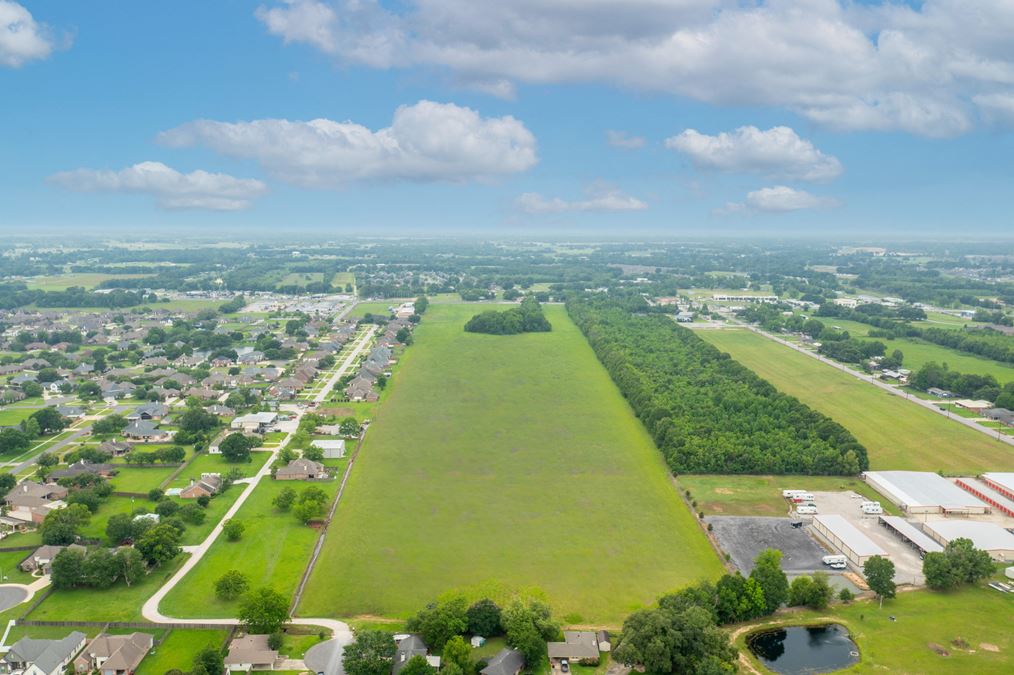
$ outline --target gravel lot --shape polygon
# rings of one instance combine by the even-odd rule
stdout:
[[[713,526],[713,531],[722,549],[730,555],[734,564],[745,576],[752,571],[754,558],[764,549],[773,548],[783,552],[782,569],[787,572],[829,571],[820,560],[827,553],[806,533],[805,528],[793,529],[788,518],[728,516],[707,516],[704,521]]]

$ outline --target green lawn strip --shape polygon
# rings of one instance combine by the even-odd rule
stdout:
[[[92,515],[88,524],[81,529],[81,534],[84,538],[101,540],[105,542],[106,536],[105,532],[108,521],[111,516],[122,513],[131,514],[137,509],[143,508],[150,512],[154,511],[155,504],[145,498],[139,497],[111,496],[102,502],[97,512]]]
[[[104,281],[112,279],[133,279],[154,276],[150,274],[116,274],[79,272],[36,277],[24,280],[28,289],[36,289],[46,291],[62,291],[75,286],[90,289],[94,288]]]
[[[38,546],[42,544],[42,537],[40,531],[37,529],[32,531],[20,533],[14,533],[7,536],[0,540],[0,548],[7,548],[34,545],[32,546]]]
[[[129,587],[120,582],[108,589],[78,589],[54,591],[27,617],[32,620],[44,620],[55,621],[66,620],[89,621],[144,621],[140,611],[144,603],[159,587],[165,583],[186,559],[187,554],[182,554],[173,561],[153,571],[142,580]],[[196,608],[200,608],[200,602]]]
[[[22,571],[17,565],[31,553],[31,551],[12,551],[10,552],[0,552],[0,583],[23,584],[30,584],[35,580],[31,575]]]
[[[173,668],[188,672],[193,664],[193,658],[206,647],[221,648],[228,633],[224,630],[173,629],[163,642],[147,655],[136,670],[134,675],[163,675],[167,671]]]
[[[348,314],[348,318],[353,319],[363,318],[367,313],[376,314],[380,314],[385,316],[389,315],[388,308],[399,305],[403,300],[391,299],[386,301],[372,302],[365,302],[357,304]]]
[[[867,447],[872,469],[942,471],[967,474],[1014,469],[1014,452],[1009,446],[851,376],[837,369],[752,332],[743,330],[701,330],[698,334],[748,367],[782,391],[794,396],[843,425]]]
[[[220,601],[214,595],[214,582],[230,569],[238,569],[248,575],[253,587],[269,585],[288,597],[293,594],[308,561],[318,534],[317,530],[300,523],[291,512],[280,512],[273,507],[272,500],[286,486],[300,492],[309,485],[298,482],[281,482],[265,478],[235,516],[247,526],[240,542],[230,542],[221,536],[185,579],[172,590],[161,604],[161,611],[166,615],[184,618],[225,618],[235,616],[239,601]],[[334,495],[338,488],[338,480],[312,484]]]
[[[1014,632],[1009,629],[1014,610],[1014,597],[987,588],[969,587],[951,592],[914,591],[902,593],[894,600],[885,601],[882,609],[873,601],[856,602],[849,605],[838,604],[820,612],[806,611],[778,616],[773,622],[762,622],[758,625],[801,625],[836,622],[846,625],[859,648],[862,660],[847,672],[870,673],[925,674],[1008,673],[1014,671]],[[736,639],[736,645],[755,665],[760,666],[745,647],[748,631]],[[936,653],[929,645],[938,645],[950,653],[947,657]],[[969,644],[967,648],[954,645],[957,639]]]
[[[0,410],[0,427],[5,426],[14,426],[18,424],[29,417],[39,409],[35,408],[15,408],[7,407]]]
[[[110,483],[115,491],[123,492],[146,493],[152,489],[156,488],[179,467],[172,465],[167,466],[149,467],[117,466],[117,475],[110,478]]]
[[[752,516],[787,516],[788,504],[781,494],[782,489],[803,489],[813,492],[842,491],[851,490],[876,501],[880,501],[886,512],[892,515],[901,515],[899,510],[863,481],[857,478],[826,476],[775,476],[729,475],[698,475],[682,474],[678,480],[680,487],[691,492],[691,499],[697,502],[697,509],[709,515]]]
[[[375,410],[373,423],[297,613],[303,616],[406,616],[450,589],[508,594],[517,588],[542,587],[559,616],[576,615],[586,621],[618,625],[632,609],[651,603],[659,593],[721,573],[718,559],[677,494],[661,455],[561,306],[545,307],[553,332],[500,337],[467,333],[461,328],[470,317],[491,305],[432,305],[416,332],[415,344],[404,352],[396,381],[385,402]],[[608,536],[603,533],[622,526],[622,535]],[[406,576],[405,569],[426,570]]]

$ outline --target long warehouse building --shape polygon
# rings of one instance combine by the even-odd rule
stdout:
[[[901,471],[868,471],[863,474],[865,480],[888,499],[909,514],[944,513],[973,515],[989,513],[990,506],[945,478],[931,472]]]
[[[1014,534],[993,522],[961,520],[926,521],[923,526],[928,535],[938,542],[945,545],[957,538],[970,539],[975,548],[987,551],[995,561],[1014,561]]]
[[[863,533],[844,517],[836,514],[829,515],[816,515],[813,519],[813,529],[841,553],[847,557],[851,562],[860,567],[870,558],[874,556],[888,557],[888,553]]]

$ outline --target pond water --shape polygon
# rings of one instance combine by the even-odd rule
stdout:
[[[847,629],[838,623],[816,626],[793,626],[766,631],[751,635],[747,640],[748,649],[769,669],[783,675],[803,675],[811,673],[825,673],[845,668],[859,661],[858,650],[854,642],[849,638]]]

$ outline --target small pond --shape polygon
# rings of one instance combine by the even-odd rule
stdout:
[[[849,637],[847,629],[839,624],[828,624],[816,626],[792,626],[759,632],[748,637],[747,644],[750,650],[768,669],[783,675],[804,675],[810,673],[824,673],[846,668],[857,662],[859,658],[857,646]]]

